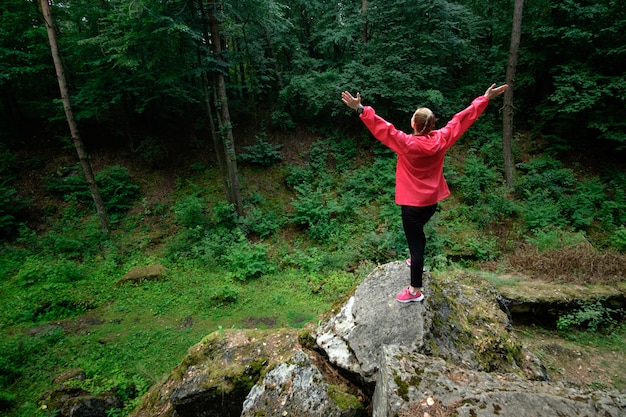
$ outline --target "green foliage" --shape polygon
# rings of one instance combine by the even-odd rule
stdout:
[[[547,198],[555,200],[565,193],[571,192],[576,181],[573,171],[566,168],[562,168],[562,164],[557,160],[544,157],[534,159],[527,163],[518,164],[519,169],[525,173],[516,184],[516,193],[521,198],[527,198],[539,192]]]
[[[133,151],[136,153],[148,164],[153,167],[158,167],[163,165],[167,158],[168,154],[163,142],[156,137],[152,136],[147,137],[142,139],[138,147]]]
[[[252,164],[267,167],[274,166],[282,161],[282,156],[280,152],[281,145],[272,145],[266,141],[260,136],[256,136],[257,142],[255,145],[245,147],[245,152],[238,155],[238,159],[243,162],[248,162]]]
[[[228,285],[224,285],[214,289],[209,297],[211,301],[215,306],[220,307],[225,306],[229,304],[237,302],[239,298],[239,291],[235,287]]]
[[[11,409],[12,407],[16,405],[16,395],[9,393],[0,391],[0,411],[7,411]]]
[[[626,134],[623,118],[615,117],[624,108],[625,98],[623,94],[624,78],[622,69],[626,55],[623,49],[625,38],[624,32],[626,9],[623,4],[615,1],[606,3],[574,0],[551,5],[550,9],[539,3],[524,7],[534,18],[524,21],[530,35],[525,43],[531,70],[526,83],[533,84],[544,76],[551,77],[551,92],[534,111],[529,110],[529,116],[534,113],[535,122],[544,127],[544,133],[552,133],[566,139],[571,147],[572,139],[585,141],[594,136],[617,141],[623,147]],[[597,21],[603,21],[603,30],[597,31]],[[592,139],[587,146],[595,146]]]
[[[338,218],[344,214],[342,205],[340,204],[338,196],[334,195],[320,187],[315,187],[309,184],[303,184],[295,187],[298,199],[293,202],[294,210],[293,221],[299,226],[306,228],[311,238],[322,241],[329,239],[337,228]]]
[[[242,220],[242,226],[245,231],[257,235],[262,238],[266,238],[272,235],[286,224],[287,221],[284,215],[273,210],[264,211],[264,210],[258,207],[252,207]]]
[[[22,221],[20,221],[20,212],[27,206],[27,202],[22,200],[17,197],[17,190],[10,184],[15,180],[13,173],[15,158],[1,142],[0,144],[0,234],[3,238],[10,237],[14,237],[16,233],[22,225]]]
[[[609,228],[613,225],[622,225],[626,224],[626,187],[623,185],[626,184],[626,173],[624,172],[617,171],[609,174],[607,183],[607,193],[609,197],[602,204],[600,217],[606,227]]]
[[[271,118],[272,122],[272,126],[284,131],[287,130],[293,130],[296,126],[291,117],[287,112],[281,110],[277,110],[272,113]]]
[[[178,224],[189,229],[200,228],[204,228],[209,224],[210,220],[208,213],[206,211],[207,202],[196,195],[191,195],[180,199],[173,205],[172,210],[174,213],[174,221]]]
[[[139,186],[134,183],[126,168],[119,166],[112,166],[104,169],[95,175],[95,179],[107,211],[110,214],[120,214],[125,213],[139,196]],[[93,199],[87,186],[84,175],[72,174],[63,178],[52,178],[48,180],[47,189],[64,198],[65,201],[75,201],[82,204],[89,204],[93,205]]]
[[[464,174],[459,178],[451,182],[458,187],[459,192],[463,198],[465,203],[469,205],[476,205],[483,201],[486,191],[491,190],[494,185],[501,177],[499,173],[493,168],[487,166],[476,154],[471,154],[466,157],[463,165],[464,169]]]
[[[573,312],[559,317],[557,321],[557,329],[561,331],[567,331],[575,328],[587,330],[591,332],[595,332],[600,331],[607,334],[611,332],[619,323],[618,319],[626,313],[621,309],[616,309],[603,305],[600,300],[592,304],[581,304],[579,308]]]
[[[16,382],[27,369],[32,360],[45,354],[47,350],[59,343],[62,343],[66,338],[62,328],[55,326],[51,326],[34,335],[15,335],[4,337],[0,342],[0,390],[6,389]]]
[[[222,261],[228,268],[236,280],[245,281],[273,272],[275,268],[268,256],[269,250],[267,246],[259,243],[255,244],[251,243],[241,235],[236,244],[230,246],[230,250],[223,256]]]
[[[39,283],[70,283],[79,281],[86,278],[86,274],[81,266],[73,261],[61,259],[54,261],[43,260],[39,257],[35,256],[31,256],[26,259],[14,276],[14,280],[22,286],[32,286]]]
[[[610,240],[614,247],[615,247],[622,252],[626,252],[626,226],[622,225],[613,232],[610,236]]]
[[[571,232],[555,227],[547,227],[542,229],[536,229],[532,230],[532,235],[526,237],[526,241],[530,242],[541,251],[545,251],[553,249],[557,249],[569,246],[575,246],[575,245],[587,242],[587,240],[583,232]]]
[[[9,180],[0,180],[0,233],[4,237],[13,236],[20,227],[22,223],[19,219],[19,213],[26,205],[26,203],[16,198],[17,190],[8,184]]]
[[[603,212],[612,204],[607,202],[606,186],[596,177],[578,181],[571,169],[562,168],[560,161],[543,157],[534,159],[526,164],[520,164],[520,168],[527,172],[519,179],[515,194],[526,203],[524,213],[526,225],[531,229],[542,229],[550,226],[565,227],[570,226],[577,230],[584,230],[588,228],[596,221],[604,217]]]

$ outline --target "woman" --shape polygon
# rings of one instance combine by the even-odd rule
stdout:
[[[375,137],[397,154],[395,203],[401,206],[402,221],[411,256],[409,263],[411,271],[411,284],[396,296],[397,301],[404,303],[424,300],[421,290],[424,261],[425,236],[423,228],[436,211],[438,203],[451,193],[443,175],[443,164],[446,151],[450,148],[484,111],[490,99],[500,95],[509,87],[505,84],[499,87],[494,83],[480,96],[473,100],[469,107],[458,113],[442,129],[434,130],[435,116],[429,108],[417,108],[410,122],[414,133],[408,134],[398,130],[391,124],[376,114],[371,106],[362,106],[360,92],[355,97],[347,91],[342,92],[342,102],[356,111],[365,125]]]

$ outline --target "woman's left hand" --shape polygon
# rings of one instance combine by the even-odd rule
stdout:
[[[501,85],[503,86],[495,87],[496,85],[494,82],[487,90],[484,95],[486,97],[489,99],[493,98],[500,95],[505,92],[508,88],[509,86],[506,84]]]

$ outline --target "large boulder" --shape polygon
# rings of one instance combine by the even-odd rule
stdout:
[[[626,395],[615,392],[585,392],[542,381],[530,381],[514,374],[491,373],[472,370],[451,364],[439,358],[429,357],[399,346],[385,346],[382,351],[382,360],[373,401],[373,417],[440,415],[466,417],[486,417],[493,416],[510,417],[593,416],[616,417],[623,416],[626,411]]]
[[[313,333],[316,342],[334,365],[357,375],[367,382],[372,382],[376,379],[382,347],[389,345],[405,346],[412,351],[438,356],[470,368],[494,371],[519,372],[533,379],[547,379],[547,374],[538,360],[517,341],[510,331],[510,324],[507,316],[499,307],[496,295],[477,282],[465,278],[463,284],[455,280],[433,279],[428,272],[424,277],[424,290],[425,298],[424,302],[403,304],[396,301],[395,296],[399,289],[409,282],[409,269],[404,262],[394,262],[377,267],[359,286],[337,314],[322,323]]]
[[[216,331],[191,348],[183,360],[163,382],[152,387],[142,400],[142,405],[132,413],[131,417],[204,417],[275,416],[300,415],[301,410],[306,409],[309,417],[349,417],[363,415],[366,400],[350,382],[325,366],[325,362],[314,351],[304,352],[311,341],[302,335],[303,345],[298,331],[291,329],[267,330],[255,330],[250,329]]]
[[[290,329],[282,329],[273,331],[247,330],[230,330],[214,332],[189,349],[183,360],[164,381],[152,387],[142,400],[142,405],[130,415],[136,417],[170,417],[174,415],[182,417],[238,417],[242,412],[244,400],[252,388],[269,368],[292,357],[299,348],[297,331]]]
[[[394,299],[399,288],[408,283],[409,268],[401,261],[377,267],[357,288],[353,296],[348,299],[338,314],[322,323],[313,333],[316,343],[325,353],[332,364],[360,376],[364,381],[373,382],[376,378],[381,348],[389,344],[407,346],[414,350],[420,349],[424,342],[424,328],[425,304],[419,303],[401,304]]]

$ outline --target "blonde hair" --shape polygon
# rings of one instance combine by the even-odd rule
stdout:
[[[414,134],[419,135],[424,135],[429,133],[433,128],[436,120],[433,112],[427,108],[423,107],[417,109],[414,113],[411,120],[411,125],[414,130]]]

